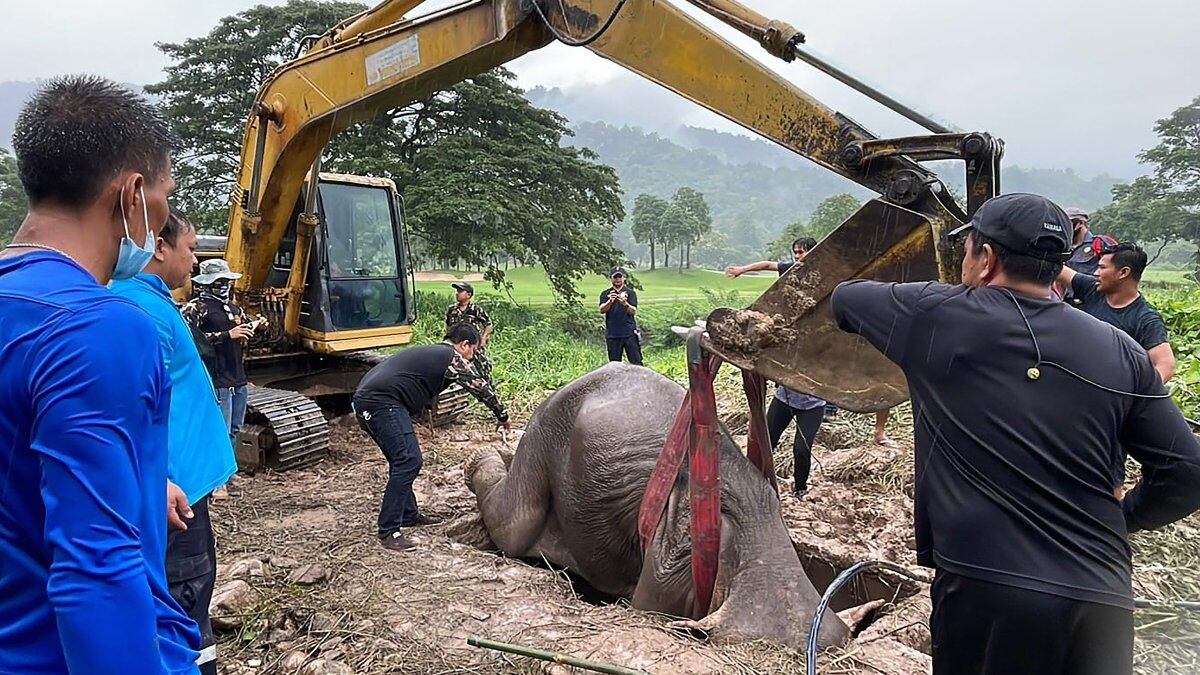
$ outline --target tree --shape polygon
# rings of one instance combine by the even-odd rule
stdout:
[[[692,229],[690,213],[678,204],[673,201],[668,203],[661,220],[660,231],[660,240],[664,254],[663,263],[663,268],[670,267],[669,259],[671,250],[678,247],[682,250],[682,244],[690,235]],[[682,254],[680,260],[680,269],[682,269]]]
[[[332,170],[386,177],[394,179],[406,198],[409,226],[429,258],[457,260],[485,269],[485,276],[498,287],[505,283],[501,260],[543,265],[560,298],[576,297],[575,284],[587,271],[602,272],[624,257],[611,246],[613,225],[623,218],[619,184],[612,169],[595,161],[595,154],[585,148],[563,147],[562,138],[571,135],[564,117],[533,106],[511,82],[513,74],[499,68],[352,127],[334,138],[323,152],[324,166]],[[178,167],[179,202],[206,231],[222,231],[239,158],[245,120],[259,86],[278,65],[296,56],[305,35],[323,33],[329,26],[365,8],[353,3],[292,0],[281,6],[259,5],[221,21],[208,35],[158,47],[175,60],[165,80],[146,89],[162,98],[163,109],[186,145]]]
[[[0,247],[7,245],[22,222],[27,210],[27,199],[22,186],[19,180],[16,159],[3,148],[0,148]]]
[[[1110,233],[1122,239],[1160,242],[1163,246],[1174,240],[1189,240],[1197,250],[1194,259],[1200,270],[1200,96],[1154,125],[1160,140],[1156,146],[1140,154],[1139,159],[1154,166],[1152,174],[1137,179],[1130,185],[1118,185],[1113,188],[1113,202],[1096,213],[1091,226],[1093,231]]]
[[[642,193],[635,198],[631,229],[635,242],[648,244],[650,248],[650,269],[654,270],[656,266],[656,244],[661,239],[663,219],[669,203],[664,200],[649,194]]]
[[[686,265],[690,270],[691,246],[712,229],[712,217],[710,209],[702,193],[690,187],[682,187],[677,190],[672,199],[687,215],[688,220],[684,243],[686,247]]]

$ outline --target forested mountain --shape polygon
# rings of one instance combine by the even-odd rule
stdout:
[[[642,192],[667,199],[680,187],[690,186],[702,192],[712,210],[713,232],[725,238],[716,246],[701,247],[694,257],[700,264],[715,265],[767,255],[770,244],[789,223],[808,218],[823,198],[847,192],[865,201],[873,193],[776,145],[750,137],[694,127],[680,127],[668,136],[628,126],[619,128],[601,122],[582,122],[572,125],[577,135],[568,142],[594,149],[600,161],[615,168],[621,181],[627,214],[635,197]],[[1034,192],[1044,194],[1063,205],[1095,209],[1109,202],[1114,179],[1104,175],[1087,180],[1070,170],[1013,168],[1004,167],[1001,180],[1004,192]],[[618,228],[616,244],[634,258],[645,256],[644,247],[633,242],[628,223]],[[946,163],[936,168],[957,192],[963,193],[961,165]]]

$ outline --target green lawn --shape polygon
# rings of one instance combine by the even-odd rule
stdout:
[[[1143,281],[1154,286],[1194,286],[1195,282],[1191,276],[1190,270],[1177,270],[1156,268],[1152,266],[1145,270],[1143,274]]]
[[[696,269],[680,271],[670,270],[642,270],[633,272],[633,279],[642,286],[638,293],[640,303],[673,302],[704,299],[701,289],[724,292],[735,291],[742,295],[747,305],[776,279],[775,273],[762,273],[730,279],[718,272]],[[509,270],[505,278],[514,284],[511,296],[517,303],[532,306],[544,306],[553,304],[554,294],[541,267],[526,267]],[[577,289],[589,298],[598,300],[599,293],[609,286],[608,280],[597,275],[588,275],[577,284]],[[417,290],[449,293],[449,281],[417,281]],[[480,295],[503,294],[494,289],[488,281],[472,282]]]

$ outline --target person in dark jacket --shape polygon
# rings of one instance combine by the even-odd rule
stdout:
[[[400,532],[401,528],[432,524],[437,520],[420,513],[412,487],[422,465],[422,456],[411,418],[430,405],[440,393],[456,382],[488,407],[505,430],[510,428],[508,413],[486,379],[477,373],[470,362],[482,338],[471,324],[460,323],[450,327],[440,344],[404,348],[374,367],[364,376],[354,395],[353,405],[359,424],[379,446],[389,464],[389,476],[378,518],[378,535],[385,548],[398,551],[412,548],[413,544]]]
[[[247,408],[248,382],[244,366],[244,348],[254,332],[266,324],[265,316],[251,321],[243,309],[233,300],[233,282],[243,275],[232,271],[224,259],[210,259],[200,264],[198,276],[192,277],[196,296],[181,309],[185,321],[201,333],[212,346],[215,357],[208,365],[219,405],[228,427],[231,442],[236,448],[236,437],[244,422]]]
[[[1108,675],[1131,673],[1134,637],[1129,532],[1162,527],[1200,508],[1200,444],[1166,390],[1144,349],[1125,333],[1051,298],[1051,287],[1071,251],[1071,223],[1060,207],[1037,195],[1007,194],[988,200],[955,235],[966,235],[961,284],[854,281],[839,284],[832,296],[832,311],[842,329],[862,336],[905,372],[914,410],[915,457],[914,518],[918,563],[935,569],[930,620],[934,672]],[[1113,495],[1112,477],[1125,449],[1142,465],[1141,480],[1122,500]]]

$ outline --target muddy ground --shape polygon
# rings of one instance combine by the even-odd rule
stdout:
[[[483,444],[504,444],[484,422],[433,431],[419,429],[426,464],[415,486],[423,511],[445,519],[444,524],[413,531],[419,548],[400,554],[381,549],[374,535],[376,511],[385,481],[385,464],[373,442],[344,418],[332,424],[332,456],[316,468],[282,475],[237,476],[212,504],[220,564],[214,620],[219,627],[222,673],[484,673],[583,672],[468,646],[467,636],[476,635],[654,673],[756,673],[803,672],[803,655],[772,644],[712,645],[670,628],[671,618],[635,611],[622,601],[600,598],[564,573],[486,551],[472,496],[463,482],[461,463]],[[927,578],[912,562],[911,449],[864,445],[868,421],[844,413],[823,429],[808,496],[801,502],[786,496],[783,511],[798,550],[819,590],[838,572],[863,559],[896,561]],[[897,577],[867,574],[836,598],[835,610],[872,601],[857,637],[845,650],[821,656],[821,673],[923,673],[928,671],[927,586]],[[1139,661],[1154,664],[1143,672],[1196,672],[1176,665],[1198,646],[1195,637],[1171,617],[1142,620],[1150,626],[1139,634]],[[1151,583],[1179,571],[1163,564],[1148,573]],[[787,456],[780,454],[776,465],[784,475],[791,473]],[[1194,557],[1173,562],[1197,573]],[[905,439],[903,415],[893,436]]]

